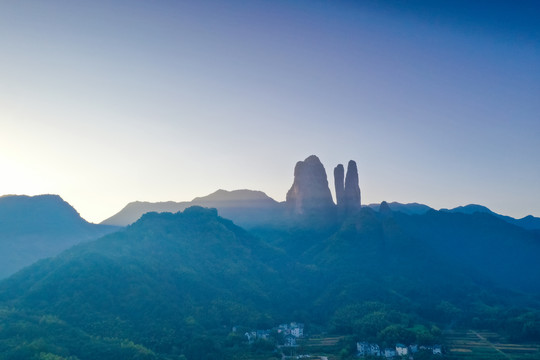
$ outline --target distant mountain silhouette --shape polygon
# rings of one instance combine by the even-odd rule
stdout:
[[[106,225],[125,226],[135,222],[144,214],[148,212],[169,212],[174,213],[185,209],[191,206],[201,206],[218,209],[221,215],[235,220],[238,224],[249,227],[261,223],[266,223],[280,216],[282,212],[282,208],[278,202],[271,198],[261,191],[245,190],[240,190],[228,191],[220,189],[213,193],[203,197],[198,197],[188,202],[141,202],[139,201],[130,203],[118,213],[100,223]]]
[[[97,225],[86,222],[71,206],[57,195],[22,196],[9,195],[0,197],[0,278],[8,276],[40,259],[56,255],[62,251],[80,242],[98,238],[117,229],[116,227]]]
[[[192,200],[190,205],[207,207],[208,208],[216,208],[221,216],[233,220],[238,225],[249,228],[263,224],[273,223],[282,219],[284,215],[283,204],[279,203],[261,191],[245,190],[237,190],[231,191],[219,190],[205,197],[198,197]]]
[[[432,208],[426,205],[417,203],[410,203],[404,204],[396,202],[387,203],[388,207],[393,211],[398,211],[409,215],[418,214],[416,215],[424,214],[430,210],[432,210]],[[366,205],[377,212],[381,204],[372,204]]]
[[[540,218],[529,215],[523,218],[519,219],[499,214],[492,211],[488,208],[484,206],[475,204],[468,204],[470,205],[461,206],[451,209],[439,209],[444,212],[470,214],[479,213],[485,213],[490,214],[500,219],[528,230],[540,230]],[[396,202],[387,203],[391,211],[395,211],[410,215],[421,215],[435,209],[423,204],[413,203],[404,204]],[[367,206],[374,210],[378,211],[380,204],[369,204]]]
[[[201,206],[218,209],[219,213],[223,216],[231,219],[243,227],[250,228],[272,224],[279,226],[289,223],[318,223],[325,226],[335,224],[338,207],[342,210],[339,215],[344,216],[358,210],[360,206],[360,192],[357,169],[355,161],[349,161],[346,179],[342,178],[343,196],[342,203],[338,206],[333,202],[325,169],[317,156],[311,155],[303,161],[299,161],[295,166],[293,184],[288,192],[284,203],[280,203],[269,197],[261,191],[247,190],[237,190],[231,191],[219,190],[209,195],[184,202],[142,202],[138,201],[130,203],[119,212],[100,223],[106,225],[125,226],[135,222],[146,212],[179,212],[190,206]]]
[[[495,214],[495,213],[491,211],[491,210],[484,206],[475,204],[468,204],[470,205],[461,206],[451,209],[441,209],[441,211],[445,212],[460,213],[467,214],[482,213],[486,213]]]
[[[192,203],[203,204],[207,203],[218,204],[223,204],[224,207],[269,207],[277,205],[278,203],[261,191],[245,190],[240,190],[228,191],[220,189],[213,193],[203,197],[197,197],[192,200]]]
[[[135,222],[144,214],[150,212],[169,212],[174,213],[180,211],[182,211],[189,206],[190,202],[175,202],[171,201],[163,202],[153,202],[135,201],[128,204],[121,210],[117,213],[101,222],[102,225],[125,226],[129,225]]]
[[[492,211],[485,206],[473,204],[469,204],[469,205],[457,207],[449,210],[445,209],[440,210],[445,211],[456,213],[474,214],[475,213],[486,213],[491,214],[507,222],[521,227],[530,230],[540,230],[540,218],[534,217],[530,215],[520,219],[513,218],[509,216],[498,214]]]
[[[221,215],[234,221],[239,225],[249,229],[271,225],[278,226],[301,224],[308,226],[318,223],[320,232],[321,227],[336,226],[345,217],[358,210],[360,206],[360,192],[356,162],[349,160],[346,177],[342,163],[334,167],[334,177],[337,205],[333,202],[325,169],[317,156],[312,155],[295,165],[293,183],[287,194],[287,202],[279,203],[261,191],[249,190],[219,190],[206,196],[195,198],[191,201],[177,202],[146,202],[136,201],[128,204],[118,213],[101,222],[102,225],[126,226],[135,222],[146,212],[178,212],[195,205],[218,209]],[[507,222],[529,230],[540,231],[540,218],[529,216],[519,219],[495,213],[483,206],[471,204],[450,209],[440,209],[449,212],[471,214],[478,212],[491,214]],[[426,205],[417,203],[404,204],[396,202],[387,203],[390,210],[412,215],[422,215],[434,209]],[[381,204],[368,204],[371,209],[378,211]]]

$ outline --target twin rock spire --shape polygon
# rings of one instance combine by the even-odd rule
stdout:
[[[344,181],[344,168],[342,164],[338,164],[334,169],[334,177],[337,206],[347,212],[357,210],[361,207],[361,199],[357,166],[354,160],[350,160],[348,164],[346,177]]]
[[[294,213],[299,214],[303,214],[318,213],[322,211],[327,211],[336,208],[328,184],[327,176],[324,167],[316,155],[311,155],[303,161],[300,161],[296,164],[294,172],[294,182],[286,197],[286,202]],[[340,213],[348,213],[360,209],[361,201],[357,167],[355,162],[351,160],[348,164],[346,177],[343,165],[339,164],[334,170],[334,178],[337,204],[337,208]]]

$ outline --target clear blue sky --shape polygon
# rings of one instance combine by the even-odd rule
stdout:
[[[447,3],[422,1],[137,1],[7,0],[0,2],[0,194],[58,193],[90,221],[98,222],[118,211],[129,201],[189,200],[222,188],[230,190],[244,188],[261,190],[281,201],[292,182],[294,164],[312,154],[319,155],[330,176],[335,165],[354,159],[358,164],[363,203],[386,201],[419,202],[438,208],[477,203],[516,217],[540,213],[540,4],[536,1],[452,1]]]

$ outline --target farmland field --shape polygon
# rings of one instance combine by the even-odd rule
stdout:
[[[525,360],[540,359],[540,344],[515,344],[509,343],[499,335],[493,332],[469,330],[464,331],[449,331],[445,333],[447,352],[445,358],[453,360],[469,359],[480,360]]]

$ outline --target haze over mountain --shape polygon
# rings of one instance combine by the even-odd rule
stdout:
[[[327,216],[335,215],[336,205],[333,201],[324,167],[317,156],[311,155],[303,161],[297,163],[294,170],[294,180],[284,203],[279,203],[260,191],[246,190],[237,190],[233,191],[219,190],[205,197],[198,197],[189,202],[134,202],[129,204],[118,213],[105,220],[100,224],[123,226],[133,223],[146,212],[173,212],[180,211],[190,206],[197,205],[216,208],[223,216],[231,218],[238,224],[249,228],[260,225],[285,221],[289,213],[306,217],[316,214]],[[360,209],[360,193],[356,163],[351,160],[345,181],[343,203],[338,204],[338,207],[351,211]]]
[[[0,143],[1,193],[35,194],[56,193],[67,199],[85,218],[96,222],[107,218],[133,200],[188,200],[220,189],[258,189],[281,202],[290,186],[289,175],[296,161],[304,159],[307,151],[318,151],[329,175],[339,162],[354,159],[359,161],[364,203],[392,201],[424,203],[437,208],[479,203],[501,213],[520,218],[530,213],[540,216],[539,164],[540,62],[540,7],[535,0],[509,1],[381,1],[377,0],[313,2],[218,0],[168,2],[77,2],[28,0],[0,2],[0,43],[9,45],[1,59],[0,110],[3,139]]]
[[[409,215],[416,214],[420,215],[424,214],[430,210],[435,210],[430,207],[424,204],[412,203],[404,204],[396,202],[385,202],[388,207],[393,211],[397,211],[402,212]],[[375,204],[371,204],[367,205],[369,207],[377,211],[378,211],[381,205],[379,202]]]
[[[457,213],[471,214],[478,213],[485,213],[493,215],[505,221],[523,228],[531,230],[536,230],[540,229],[540,218],[529,215],[520,219],[516,219],[509,216],[502,215],[495,213],[486,207],[481,205],[469,204],[469,205],[457,207],[449,210],[445,209],[441,209],[441,211],[445,211]]]
[[[529,215],[521,219],[517,219],[507,216],[495,213],[483,205],[470,204],[469,205],[461,206],[451,209],[440,209],[440,211],[445,212],[470,214],[479,213],[486,213],[494,216],[507,222],[529,230],[540,230],[540,218]],[[427,205],[415,203],[403,204],[395,202],[387,203],[387,205],[391,210],[411,215],[421,215],[426,213],[433,209]],[[369,204],[368,206],[374,210],[378,210],[381,204]]]
[[[286,221],[288,211],[298,215],[310,216],[318,213],[328,217],[350,213],[358,210],[361,206],[361,199],[357,166],[353,160],[349,161],[346,177],[343,164],[338,164],[334,169],[334,180],[336,199],[336,203],[333,202],[325,169],[317,156],[311,155],[303,161],[299,161],[295,166],[293,183],[287,194],[286,202],[279,203],[261,191],[245,190],[236,190],[232,191],[220,190],[206,196],[195,198],[191,201],[179,202],[147,202],[137,201],[127,204],[121,211],[101,222],[105,225],[125,226],[134,222],[147,212],[178,212],[195,205],[217,208],[222,216],[234,220],[237,224],[249,228],[271,223],[278,223]],[[487,212],[508,222],[530,230],[540,230],[540,219],[530,215],[521,219],[515,219],[511,217],[497,214],[485,207],[473,204],[448,210],[444,208],[440,210],[472,214],[476,212]],[[405,204],[391,202],[387,204],[392,211],[398,211],[407,214],[424,214],[433,209],[427,205],[415,203]],[[380,204],[369,204],[368,206],[378,211]]]
[[[98,238],[117,229],[116,227],[110,226],[91,224],[82,219],[75,209],[57,195],[23,196],[10,195],[0,197],[0,278],[3,278],[40,259],[56,255],[62,251],[80,242]]]
[[[356,342],[379,343],[381,350],[400,344],[443,345],[442,357],[423,350],[414,360],[540,360],[540,217],[540,194],[540,1],[433,1],[421,0],[303,1],[233,0],[175,1],[100,1],[28,0],[0,2],[0,170],[0,194],[59,194],[63,196],[30,203],[22,212],[15,205],[0,217],[0,360],[293,360],[300,359],[357,360]],[[282,324],[303,324],[308,339],[296,339],[298,347],[286,346]],[[2,279],[1,269],[5,265],[17,272]],[[452,349],[449,332],[468,336],[457,336]]]
[[[235,324],[254,327],[271,326],[277,321],[284,321],[283,314],[287,314],[301,294],[287,286],[286,272],[276,272],[272,264],[285,263],[286,255],[254,237],[228,220],[218,217],[216,210],[191,207],[180,213],[148,213],[134,224],[119,232],[90,243],[81,244],[53,259],[44,260],[22,271],[0,284],[0,300],[2,304],[30,310],[38,314],[48,314],[82,331],[84,336],[127,339],[150,349],[145,354],[150,357],[154,352],[176,356],[179,352],[189,355],[189,346],[194,336],[224,326],[228,329]],[[80,359],[94,359],[94,353],[78,345],[67,345],[53,335],[51,343]],[[102,354],[102,359],[114,359],[122,346],[118,344],[109,354]],[[69,334],[68,340],[77,343],[78,339]],[[214,350],[206,347],[205,352],[211,354]],[[86,339],[85,345],[95,340]]]
[[[442,341],[440,332],[428,330],[448,326],[477,327],[500,331],[523,341],[540,341],[540,261],[540,234],[512,224],[491,213],[474,211],[470,213],[429,210],[420,214],[421,205],[401,206],[417,210],[410,214],[392,210],[393,204],[382,203],[378,209],[360,206],[360,191],[342,192],[356,204],[344,210],[330,200],[325,169],[317,157],[311,156],[297,165],[288,203],[278,204],[262,193],[244,190],[233,192],[221,191],[192,201],[207,204],[219,204],[239,216],[256,210],[258,224],[249,232],[220,216],[216,210],[193,206],[176,213],[146,213],[132,225],[98,240],[81,243],[56,257],[39,261],[0,283],[0,313],[5,331],[0,331],[0,359],[24,358],[30,356],[75,356],[79,359],[111,359],[140,357],[146,359],[232,359],[251,358],[257,347],[251,346],[243,336],[229,332],[234,325],[246,329],[264,329],[292,321],[300,321],[314,329],[387,343],[402,335],[411,341]],[[357,185],[356,167],[350,161],[347,173],[354,190]],[[343,179],[339,164],[336,179]],[[64,204],[61,211],[74,215]],[[265,208],[271,214],[264,220]]]
[[[279,211],[279,203],[269,197],[261,191],[245,190],[240,190],[228,191],[220,189],[213,193],[203,197],[198,197],[188,202],[156,202],[158,203],[136,201],[128,204],[121,211],[100,223],[104,225],[125,226],[137,221],[144,213],[151,212],[176,212],[181,211],[190,206],[202,206],[206,207],[217,208],[223,216],[232,218],[239,224],[248,226],[257,223],[269,221],[269,217],[275,216]]]

